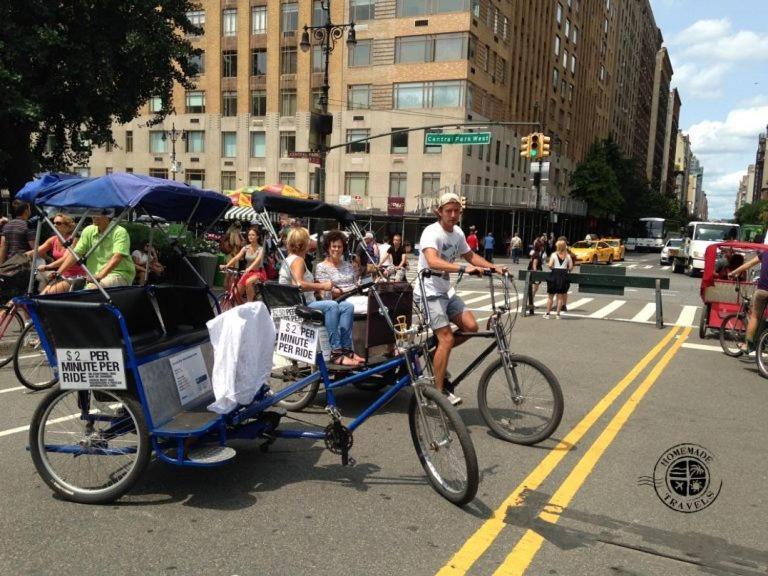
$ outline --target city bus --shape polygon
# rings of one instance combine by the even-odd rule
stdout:
[[[660,252],[669,238],[680,237],[680,222],[663,218],[649,217],[639,219],[635,226],[635,230],[630,233],[626,241],[626,250],[648,251],[648,250]]]
[[[673,265],[673,272],[684,272],[692,277],[704,269],[704,257],[707,246],[715,243],[739,239],[740,226],[734,223],[722,222],[703,222],[695,221],[689,223],[686,229],[684,241],[675,258]]]

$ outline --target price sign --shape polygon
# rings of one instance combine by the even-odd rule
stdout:
[[[60,385],[62,389],[127,389],[124,366],[123,353],[121,348],[98,349],[80,349],[58,348],[57,353],[57,360]]]

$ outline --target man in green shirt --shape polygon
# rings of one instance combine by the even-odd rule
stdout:
[[[103,287],[124,286],[132,284],[135,276],[135,267],[130,254],[130,239],[126,230],[118,224],[106,237],[102,237],[110,222],[110,216],[104,214],[92,217],[93,224],[84,228],[80,238],[75,246],[74,250],[80,258],[90,251],[93,246],[98,245],[91,255],[86,259],[86,266]],[[62,272],[75,263],[75,257],[68,252],[66,259],[59,267],[58,273]],[[85,288],[90,289],[96,288],[95,284],[89,283]]]

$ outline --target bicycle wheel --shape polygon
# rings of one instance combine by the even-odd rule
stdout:
[[[761,333],[756,345],[756,349],[755,351],[757,364],[759,372],[764,378],[768,378],[768,330],[766,330]]]
[[[273,392],[278,393],[311,373],[312,369],[309,365],[293,361],[285,361],[290,364],[283,366],[274,366],[269,379],[268,384]],[[319,377],[304,387],[280,401],[277,405],[284,408],[289,411],[301,411],[313,402],[318,392],[320,385],[320,379]]]
[[[418,406],[418,395],[414,393],[411,399],[408,416],[412,439],[418,456],[430,483],[437,492],[452,503],[461,506],[471,501],[476,495],[479,483],[479,474],[475,449],[467,429],[456,410],[440,392],[433,388],[426,387],[421,390],[424,397],[424,403]]]
[[[44,390],[53,386],[59,379],[49,364],[47,356],[42,346],[41,340],[33,323],[29,323],[24,329],[17,341],[13,356],[13,366],[17,379],[26,387],[34,391]]]
[[[721,325],[719,337],[720,344],[725,354],[732,357],[739,357],[745,352],[746,346],[745,334],[747,322],[746,316],[742,313],[733,313],[724,318]]]
[[[219,296],[218,301],[221,312],[227,311],[235,307],[236,303],[228,291]]]
[[[106,503],[117,499],[129,490],[147,467],[151,455],[150,439],[140,404],[125,392],[63,390],[56,388],[45,397],[34,413],[29,432],[29,445],[33,461],[39,475],[52,490],[67,500],[89,504]]]
[[[564,404],[561,388],[555,375],[542,362],[526,356],[510,354],[510,369],[513,382],[508,384],[501,358],[492,363],[482,374],[478,388],[478,403],[481,414],[487,425],[501,438],[510,442],[525,445],[532,445],[549,437],[559,425],[563,414]]]
[[[19,312],[11,306],[0,306],[0,368],[6,365],[12,360],[17,342],[24,328],[24,321]]]

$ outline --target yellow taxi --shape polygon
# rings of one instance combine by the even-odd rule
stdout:
[[[604,241],[579,241],[569,247],[572,254],[576,255],[576,262],[573,264],[584,264],[582,263],[593,264],[602,263],[611,264],[614,260],[614,249]]]
[[[614,251],[614,261],[623,261],[625,254],[625,247],[618,238],[603,238],[602,240],[612,247]]]

